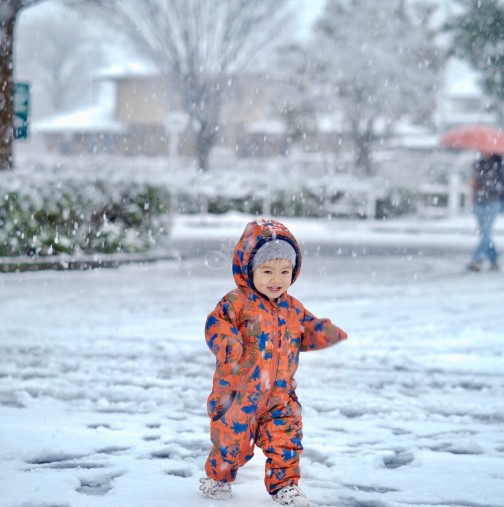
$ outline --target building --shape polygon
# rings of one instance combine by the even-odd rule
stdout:
[[[100,97],[96,105],[37,121],[33,126],[34,135],[42,136],[47,150],[63,154],[102,153],[136,156],[196,156],[195,141],[188,115],[183,112],[180,97],[173,82],[153,67],[145,64],[131,63],[113,67],[100,73],[95,82]],[[267,76],[259,75],[248,75],[229,79],[222,106],[217,146],[240,156],[276,156],[284,154],[286,149],[286,130],[279,118],[275,118],[270,93],[271,83]]]
[[[187,115],[183,111],[180,97],[173,82],[150,64],[133,62],[114,66],[98,74],[95,84],[100,91],[96,105],[34,122],[33,133],[42,137],[47,150],[63,154],[102,153],[130,156],[153,156],[196,157],[194,134]],[[261,74],[231,77],[227,80],[219,125],[218,138],[215,146],[219,151],[242,157],[273,157],[288,154],[291,142],[285,120],[280,117],[276,102],[282,95],[282,83]],[[466,123],[494,123],[496,118],[488,109],[485,99],[477,83],[477,75],[463,62],[451,59],[446,66],[443,83],[439,91],[438,109],[436,113],[437,131],[414,128],[400,123],[390,141],[398,146],[428,149],[436,149],[438,135],[449,128]],[[320,115],[302,143],[302,151],[330,153],[337,151],[345,135],[341,117],[335,112]]]

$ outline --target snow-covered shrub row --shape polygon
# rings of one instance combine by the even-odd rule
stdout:
[[[64,178],[87,185],[89,181],[104,180],[115,187],[120,183],[128,181],[140,185],[150,185],[172,195],[172,210],[184,214],[235,211],[272,216],[349,217],[361,218],[366,217],[385,218],[418,213],[425,197],[422,193],[422,185],[429,183],[443,184],[448,192],[446,175],[454,168],[469,166],[466,160],[454,162],[453,154],[439,153],[415,154],[414,163],[410,152],[384,151],[375,155],[376,173],[365,178],[353,174],[348,160],[325,154],[294,154],[290,156],[271,159],[239,159],[234,156],[221,154],[213,160],[209,172],[199,171],[193,160],[180,158],[173,160],[162,157],[115,157],[106,155],[66,157],[44,154],[31,155],[24,152],[19,153],[18,167],[10,174],[0,174],[0,192],[5,180],[10,180],[16,188],[23,188],[27,180],[48,188]]]
[[[181,214],[209,213],[218,214],[234,211],[259,215],[293,217],[302,217],[367,218],[370,213],[376,218],[383,219],[414,214],[417,206],[418,195],[408,189],[398,188],[393,188],[385,194],[372,195],[373,203],[367,204],[370,197],[368,190],[336,191],[332,193],[317,192],[309,188],[304,188],[291,191],[273,190],[270,194],[261,196],[255,195],[251,192],[247,195],[234,197],[219,193],[206,196],[200,193],[194,193],[182,192],[175,195],[176,211]]]
[[[108,182],[98,179],[93,181],[65,179],[48,183],[11,187],[0,184],[0,256],[15,256],[19,255],[46,256],[61,253],[74,255],[79,254],[130,252],[147,251],[170,232],[170,196],[166,188],[145,183],[133,182]]]
[[[323,217],[327,215],[322,196],[314,194],[311,189],[294,189],[290,191],[273,190],[266,195],[255,195],[251,189],[247,195],[232,196],[219,192],[209,195],[199,193],[179,192],[176,197],[176,206],[177,212],[184,214],[201,213],[199,212],[218,214],[233,211],[262,215],[281,216]]]

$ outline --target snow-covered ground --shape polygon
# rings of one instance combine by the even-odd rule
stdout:
[[[291,292],[317,315],[330,317],[349,333],[349,341],[325,351],[303,354],[297,378],[304,417],[303,488],[317,507],[404,507],[409,506],[504,507],[504,274],[496,273],[469,274],[462,271],[476,238],[466,231],[471,219],[455,224],[440,223],[431,230],[406,224],[388,231],[376,224],[346,224],[293,219],[284,221],[307,247],[302,273]],[[231,246],[248,218],[234,215],[218,219],[187,217],[177,220],[173,231],[175,241],[213,240],[219,246],[178,261],[123,266],[118,269],[71,272],[50,272],[0,274],[0,507],[214,507],[216,503],[200,498],[197,485],[210,444],[205,402],[211,383],[214,362],[203,339],[204,318],[221,296],[234,286],[229,267]],[[240,471],[229,506],[263,507],[273,505],[262,485],[264,459],[259,449],[253,460]],[[349,253],[338,249],[343,240],[362,246],[380,242],[450,247],[451,254],[429,250],[429,255],[367,254],[363,248]]]

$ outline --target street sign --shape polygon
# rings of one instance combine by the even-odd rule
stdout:
[[[27,83],[15,82],[14,105],[14,139],[27,139],[28,137],[30,94],[30,85]]]

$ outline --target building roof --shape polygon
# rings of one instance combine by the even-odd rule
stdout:
[[[33,122],[32,130],[36,133],[67,132],[88,132],[111,133],[123,132],[126,128],[125,124],[115,118],[116,93],[114,83],[100,83],[98,91],[98,102],[91,106],[86,106],[81,108],[47,117]]]
[[[132,60],[130,61],[125,61],[111,65],[111,66],[104,68],[96,73],[95,78],[98,80],[118,80],[136,77],[136,78],[157,76],[161,75],[160,70],[153,64],[146,60],[142,61]]]
[[[125,130],[125,125],[114,119],[112,113],[99,105],[57,115],[56,115],[34,122],[32,129],[35,132],[45,133],[56,132],[113,132],[117,133]]]

